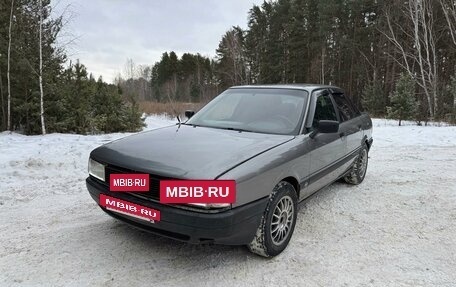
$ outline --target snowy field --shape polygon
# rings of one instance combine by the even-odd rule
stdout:
[[[398,127],[396,121],[374,120],[374,145],[371,151],[368,171],[364,183],[355,187],[340,183],[336,183],[312,196],[301,205],[295,232],[288,248],[280,256],[267,260],[251,254],[243,247],[208,245],[196,246],[165,239],[132,228],[107,216],[96,206],[85,187],[88,154],[92,149],[111,140],[125,136],[121,134],[90,136],[55,134],[43,136],[25,136],[0,132],[0,286],[242,286],[456,286],[456,127],[418,126],[409,125]],[[148,117],[148,129],[175,123],[163,117]]]

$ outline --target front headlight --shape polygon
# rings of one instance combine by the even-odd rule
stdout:
[[[89,174],[94,177],[103,181],[105,181],[105,166],[102,164],[90,158],[89,157],[88,170]]]

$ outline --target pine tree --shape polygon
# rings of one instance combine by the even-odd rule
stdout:
[[[456,75],[453,75],[451,79],[450,88],[451,94],[453,98],[453,107],[452,111],[453,123],[456,123]]]
[[[399,120],[399,126],[401,126],[402,120],[408,120],[415,116],[418,106],[418,104],[415,98],[415,83],[413,79],[406,73],[402,73],[396,85],[396,88],[393,94],[390,98],[391,106],[387,107],[388,117]]]
[[[362,104],[363,108],[371,114],[371,116],[385,116],[385,103],[383,94],[383,90],[379,82],[376,81],[366,85],[362,95]]]
[[[444,97],[442,97],[445,102],[446,102],[444,107],[447,113],[447,117],[446,115],[447,120],[454,124],[456,124],[456,74],[451,77],[450,82],[446,87],[444,90]]]
[[[247,69],[247,64],[245,60],[245,42],[244,31],[239,27],[234,27],[226,32],[222,38],[216,51],[217,53],[218,64],[217,68],[218,78],[220,79],[222,88],[227,88],[234,85],[241,85],[247,83],[247,77],[246,73]]]

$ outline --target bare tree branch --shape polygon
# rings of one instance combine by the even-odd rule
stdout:
[[[447,23],[449,32],[453,42],[456,47],[456,5],[454,1],[450,0],[449,3],[445,0],[439,0],[439,4],[440,3]]]
[[[392,59],[408,72],[408,74],[413,77],[418,85],[422,88],[428,102],[429,114],[432,118],[438,113],[439,107],[438,95],[437,91],[438,87],[437,82],[438,77],[436,41],[437,35],[434,29],[434,17],[432,7],[432,1],[428,0],[410,0],[403,4],[403,14],[408,21],[410,21],[411,32],[407,32],[407,23],[393,23],[391,15],[387,10],[385,14],[389,32],[382,32],[389,41],[394,44],[402,58],[402,61],[391,55]]]

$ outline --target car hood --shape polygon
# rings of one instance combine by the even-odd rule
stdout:
[[[135,171],[158,175],[166,177],[186,179],[214,179],[236,166],[255,156],[290,140],[295,137],[290,135],[274,135],[201,127],[196,127],[185,125],[178,126],[176,125],[133,135],[111,142],[92,151],[91,158],[106,164],[110,164]]]

